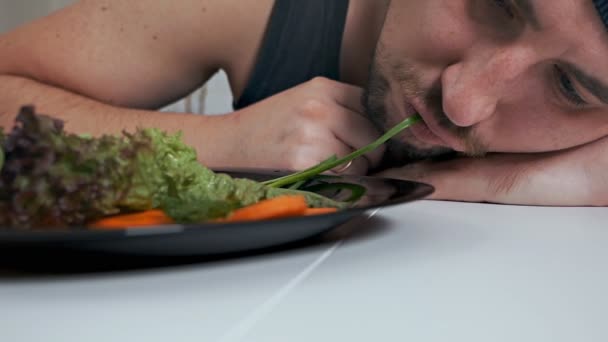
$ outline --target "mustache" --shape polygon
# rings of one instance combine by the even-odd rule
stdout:
[[[376,65],[372,65],[370,72],[370,79],[367,86],[364,89],[361,99],[361,103],[366,110],[367,116],[375,127],[381,132],[386,131],[385,123],[387,119],[387,114],[384,102],[385,96],[390,90],[390,85],[387,79],[381,74]]]
[[[443,108],[443,97],[441,87],[434,87],[426,92],[417,92],[424,95],[422,97],[425,104],[425,107],[429,109],[429,113],[440,127],[454,135],[465,144],[465,149],[464,153],[468,156],[473,157],[481,157],[487,155],[487,149],[482,141],[478,137],[473,126],[469,127],[464,127],[456,126],[449,118]],[[406,96],[413,95],[414,94],[409,94]]]

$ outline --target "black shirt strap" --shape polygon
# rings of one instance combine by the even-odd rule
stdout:
[[[250,105],[278,93],[310,80],[315,77],[321,76],[336,80],[340,79],[340,52],[348,8],[349,0],[276,0],[266,31],[265,37],[251,77],[241,97],[235,103],[235,109],[239,109]]]

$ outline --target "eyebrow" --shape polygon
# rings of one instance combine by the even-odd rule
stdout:
[[[514,0],[514,2],[520,10],[523,16],[533,29],[537,31],[541,29],[541,26],[537,12],[531,0]]]
[[[598,79],[586,73],[575,65],[570,63],[563,63],[564,67],[573,75],[577,82],[595,97],[605,104],[608,104],[608,86]],[[514,2],[519,8],[523,16],[533,29],[538,31],[542,29],[537,11],[531,0],[513,0]]]
[[[603,102],[603,103],[608,104],[608,86],[598,79],[586,73],[574,65],[569,63],[565,63],[566,69],[570,71],[577,81],[579,83],[588,91],[594,96]]]

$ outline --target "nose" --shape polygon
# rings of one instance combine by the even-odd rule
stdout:
[[[529,49],[514,49],[475,54],[474,58],[464,60],[451,65],[444,70],[441,80],[444,112],[454,125],[461,127],[468,127],[473,126],[489,119],[496,113],[497,106],[508,91],[509,87],[516,86],[516,80],[531,64],[534,58]]]

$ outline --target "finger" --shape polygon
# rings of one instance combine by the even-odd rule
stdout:
[[[298,143],[296,148],[291,150],[284,157],[284,168],[291,170],[303,170],[309,168],[327,160],[329,157],[334,156],[341,158],[348,155],[353,152],[353,149],[335,137],[335,136],[330,130],[317,130],[315,137],[311,142]],[[358,175],[366,175],[369,169],[369,164],[366,158],[356,158],[346,170],[346,168],[341,172],[334,172],[345,165],[340,165],[334,168],[334,171],[329,170],[325,173],[337,174]]]
[[[335,174],[342,175],[352,175],[363,176],[367,174],[370,167],[369,161],[365,158],[357,158],[348,163],[346,163],[335,168],[331,172]],[[353,152],[352,148],[348,146],[342,142],[338,140],[334,140],[333,142],[328,142],[328,144],[332,145],[334,153],[339,159],[350,154]]]
[[[351,161],[349,166],[348,164],[343,165],[348,167],[343,169],[337,168],[331,171],[333,173],[339,175],[365,176],[368,172],[369,168],[369,162],[364,158],[357,158]]]
[[[330,131],[326,136],[319,136],[316,144],[303,147],[301,152],[305,152],[301,155],[303,158],[300,164],[307,168],[318,164],[326,160],[331,156],[335,156],[338,158],[342,158],[352,153],[353,149],[336,138]],[[334,169],[325,172],[329,174],[344,175],[355,175],[362,176],[367,174],[370,167],[370,165],[366,158],[361,157],[335,167]]]
[[[364,117],[365,109],[362,103],[362,97],[364,93],[363,88],[356,86],[320,77],[313,79],[311,82],[314,89],[332,98],[336,103],[357,113]]]
[[[334,100],[339,104],[349,109],[363,117],[367,117],[365,116],[366,111],[362,101],[364,90],[359,87],[343,83],[339,83],[336,88],[334,96]]]
[[[368,119],[365,113],[365,109],[362,103],[362,97],[365,91],[360,87],[318,77],[314,79],[310,82],[315,92],[323,94],[329,98],[331,102],[322,104],[322,108],[317,108],[329,122],[330,126],[338,138],[354,149],[359,149],[368,145],[380,137],[380,133]],[[365,155],[367,156],[370,166],[376,167],[381,161],[384,153],[384,147],[381,147]],[[327,114],[327,105],[331,108]]]
[[[328,124],[337,138],[353,150],[362,148],[376,141],[380,136],[378,130],[366,119],[352,111],[344,107],[336,107],[331,115],[327,115]],[[385,150],[385,146],[381,146],[364,155],[368,159],[369,167],[376,167],[381,161]]]

